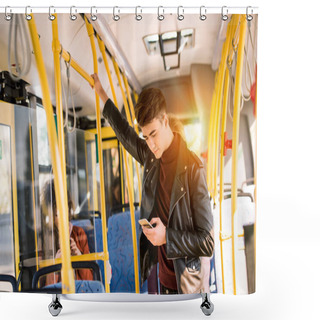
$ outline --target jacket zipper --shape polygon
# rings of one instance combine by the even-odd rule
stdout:
[[[170,219],[172,214],[172,213],[174,209],[177,204],[182,198],[183,197],[185,196],[186,192],[184,192],[178,199],[174,204],[171,211],[170,212]],[[169,225],[169,221],[168,219],[168,223]]]

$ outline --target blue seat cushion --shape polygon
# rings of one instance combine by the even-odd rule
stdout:
[[[75,293],[104,293],[105,291],[103,284],[99,281],[78,280],[77,280],[75,282]],[[59,289],[63,288],[61,282],[58,283],[50,285],[44,287],[44,289]]]
[[[129,210],[112,215],[108,220],[108,245],[110,262],[112,269],[112,276],[110,286],[110,292],[135,292],[134,260],[131,221]],[[139,226],[138,221],[140,217],[140,211],[135,211],[136,235],[136,239],[138,246],[138,262],[139,260]]]

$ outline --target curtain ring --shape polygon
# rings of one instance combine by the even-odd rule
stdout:
[[[248,6],[246,9],[246,18],[248,22],[249,22],[253,20],[253,15],[252,17],[253,11],[253,10],[251,6]],[[249,14],[249,8],[251,8],[251,14]]]
[[[206,10],[205,6],[201,6],[200,9],[200,20],[202,21],[206,20],[207,16],[206,15],[207,10]],[[204,13],[202,12],[204,9]]]
[[[10,6],[6,6],[5,9],[5,20],[10,21],[12,18],[12,12],[10,8],[10,13],[6,12],[9,10],[7,9],[11,7]]]
[[[51,12],[51,8],[54,12],[55,13],[55,10],[53,6],[50,6],[49,9],[49,20],[53,21],[54,19],[55,21],[55,15],[54,16]]]
[[[25,11],[25,17],[27,21],[28,19],[28,21],[32,19],[32,17],[28,12],[28,8],[30,8],[30,13],[32,13],[32,8],[31,10],[30,6],[26,6]]]
[[[221,10],[221,18],[223,21],[227,21],[228,19],[228,11],[227,6],[223,6]],[[224,10],[225,8],[226,12],[225,14]]]
[[[159,6],[158,9],[158,17],[157,17],[159,21],[163,21],[165,17],[164,16],[164,12],[163,6]],[[163,10],[163,12],[160,16],[160,8],[162,8]]]
[[[95,13],[97,13],[97,10],[95,6],[91,7],[91,17],[90,17],[92,21],[96,21],[97,19],[97,15],[95,14],[93,14],[93,8],[95,8]]]
[[[113,20],[115,21],[119,21],[120,17],[117,13],[117,16],[115,13],[115,9],[119,7],[118,6],[114,6],[116,7],[113,7]],[[118,10],[118,14],[120,12],[119,8]]]
[[[184,14],[183,16],[184,11],[183,6],[179,6],[177,10],[177,16],[178,14],[177,18],[180,22],[181,21],[184,19]],[[182,11],[182,15],[180,12],[180,8]]]
[[[135,9],[136,20],[139,21],[143,20],[142,19],[142,15],[140,14],[138,16],[137,10],[138,12],[138,8],[140,8],[140,12],[142,13],[142,11],[141,6],[137,6]]]
[[[70,19],[73,21],[75,21],[77,18],[76,14],[73,13],[73,8],[75,8],[75,13],[77,13],[77,10],[75,6],[71,6],[70,9]]]

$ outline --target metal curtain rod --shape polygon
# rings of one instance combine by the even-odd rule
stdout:
[[[144,7],[140,6],[124,7],[118,6],[102,7],[98,6],[86,7],[70,6],[66,7],[56,6],[42,6],[0,6],[0,13],[11,14],[15,13],[19,14],[40,13],[61,13],[78,14],[82,13],[95,14],[142,14],[159,14],[163,15],[168,14],[195,14],[199,13],[204,14],[216,14],[220,13],[231,14],[258,14],[258,7],[253,7],[249,6],[245,7],[227,7],[229,6],[211,7],[202,6],[196,7],[187,7],[183,6],[175,7],[166,7],[162,6],[154,7]]]

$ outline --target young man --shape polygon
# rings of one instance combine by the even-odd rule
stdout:
[[[206,174],[201,160],[192,152],[188,149],[185,142],[178,133],[173,133],[170,127],[166,109],[166,103],[164,97],[159,89],[152,88],[143,90],[140,94],[135,110],[135,115],[143,136],[143,139],[138,136],[134,130],[122,116],[104,91],[97,75],[92,75],[95,82],[94,87],[104,104],[103,114],[125,148],[144,168],[140,216],[156,226],[152,229],[142,228],[143,232],[140,237],[140,258],[141,284],[147,279],[154,265],[159,261],[160,292],[165,294],[182,293],[208,293],[208,280],[205,276],[205,268],[201,266],[201,257],[211,257],[214,249],[213,224],[213,219],[206,182]]]

